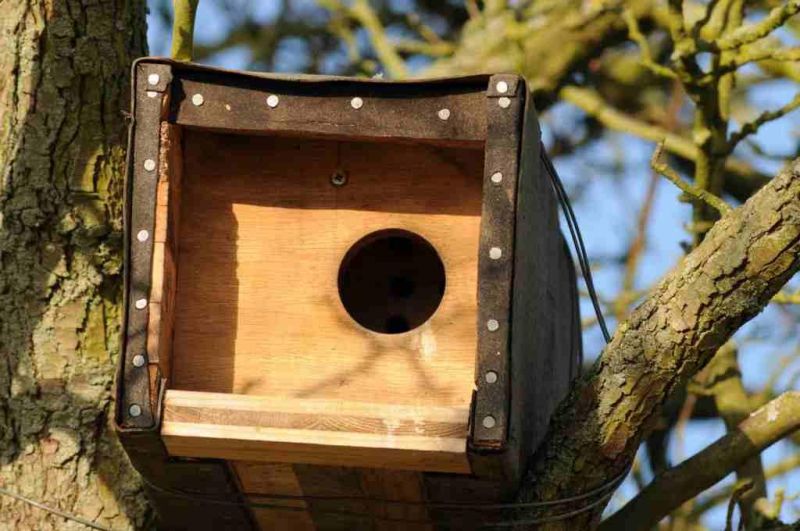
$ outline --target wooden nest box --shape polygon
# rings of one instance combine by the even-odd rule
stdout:
[[[557,204],[542,163],[539,125],[524,80],[514,74],[400,82],[344,78],[266,75],[228,71],[146,58],[135,64],[126,225],[126,312],[124,349],[118,381],[117,423],[128,453],[154,488],[211,485],[221,473],[230,480],[226,492],[263,493],[265,478],[288,473],[302,486],[302,475],[327,470],[398,470],[410,477],[490,484],[499,497],[514,491],[529,457],[543,437],[555,406],[565,395],[580,363],[580,337],[573,265],[558,227]]]

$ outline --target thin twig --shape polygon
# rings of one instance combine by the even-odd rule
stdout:
[[[723,215],[729,212],[731,208],[725,201],[711,193],[695,186],[681,178],[679,175],[662,160],[662,155],[664,147],[664,142],[659,142],[651,160],[651,167],[657,172],[662,175],[678,187],[683,192],[699,201],[706,203]]]
[[[726,524],[725,531],[733,531],[733,527],[732,525],[734,509],[736,505],[744,494],[752,488],[752,481],[747,481],[738,482],[733,491],[730,499],[728,505],[726,517]]]
[[[791,101],[779,109],[770,111],[765,111],[759,115],[756,119],[743,125],[740,130],[732,134],[728,143],[728,148],[729,152],[735,148],[742,139],[757,132],[760,127],[772,121],[779,119],[800,107],[800,92],[798,92]]]

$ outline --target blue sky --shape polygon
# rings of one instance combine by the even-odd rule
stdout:
[[[574,204],[590,258],[609,257],[623,253],[635,233],[637,210],[642,201],[650,174],[649,163],[654,144],[621,134],[609,134],[608,139],[582,151],[579,156],[557,159],[555,163],[569,191],[577,190],[577,183],[581,181],[580,196]],[[742,329],[735,338],[741,342],[740,358],[746,386],[757,389],[767,381],[783,356],[794,354],[797,348],[798,326],[798,309],[772,306]],[[684,226],[690,219],[690,206],[678,201],[679,191],[670,183],[663,179],[658,186],[648,234],[648,242],[637,282],[638,289],[650,286],[672,268],[684,255],[679,243],[688,239]],[[799,113],[764,127],[754,139],[772,153],[789,153],[795,149],[800,131]],[[690,422],[682,444],[674,441],[670,450],[674,461],[694,454],[725,432],[721,421]],[[214,1],[202,0],[200,4],[195,38],[197,42],[210,43],[222,38],[228,30],[228,22]],[[747,105],[756,109],[777,108],[790,101],[798,86],[781,80],[753,90]],[[152,55],[167,55],[169,51],[169,30],[152,14],[149,18],[148,38]],[[578,110],[562,104],[556,106],[542,117],[544,138],[547,143],[553,127],[573,123]],[[621,282],[621,268],[601,268],[594,275],[600,294],[615,295]],[[233,50],[213,57],[210,63],[229,68],[245,68],[251,59],[245,50]],[[276,15],[276,1],[241,2],[242,8],[254,14],[257,20],[268,21]],[[281,53],[278,70],[290,71],[303,67],[302,49],[290,46]],[[788,495],[796,494],[800,483],[800,472],[769,481],[771,495],[778,488],[785,488]],[[596,327],[584,333],[584,349],[587,357],[594,358],[602,348],[602,337]],[[764,453],[764,462],[767,467],[795,450],[789,443],[778,443]],[[706,523],[713,529],[723,527],[725,505],[710,513]],[[785,503],[782,516],[792,522],[800,517],[800,504],[790,501]],[[761,159],[755,162],[762,171],[775,172],[781,167],[778,162]],[[800,370],[800,363],[796,361],[785,368],[780,380],[784,386],[793,372]],[[615,504],[634,492],[631,484],[626,483],[615,498]],[[583,317],[589,316],[592,311],[587,301],[582,301]],[[616,167],[622,168],[618,173],[609,170]],[[612,327],[616,324],[609,318]]]

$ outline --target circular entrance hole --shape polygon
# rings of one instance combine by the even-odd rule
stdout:
[[[338,278],[339,295],[345,308],[352,318],[367,329],[380,333],[391,334],[403,333],[418,327],[430,318],[439,306],[445,290],[445,273],[444,266],[434,247],[421,236],[402,229],[386,229],[369,234],[358,241],[350,248],[341,262]]]

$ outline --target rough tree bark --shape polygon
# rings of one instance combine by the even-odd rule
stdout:
[[[145,51],[145,0],[0,0],[0,277],[0,483],[2,487],[118,529],[145,526],[148,513],[140,485],[107,424],[119,331],[122,198],[127,124],[123,112],[129,108],[128,90],[130,62]],[[0,530],[81,529],[85,527],[0,495]]]
[[[800,266],[800,163],[799,159],[740,207],[730,212],[714,225],[702,243],[674,269],[618,329],[592,370],[574,386],[568,398],[555,414],[547,440],[538,454],[522,499],[552,500],[585,492],[624,472],[668,397],[709,361],[714,354],[738,328],[761,311]],[[595,510],[552,524],[552,529],[576,529],[594,526],[599,520],[604,503]]]

